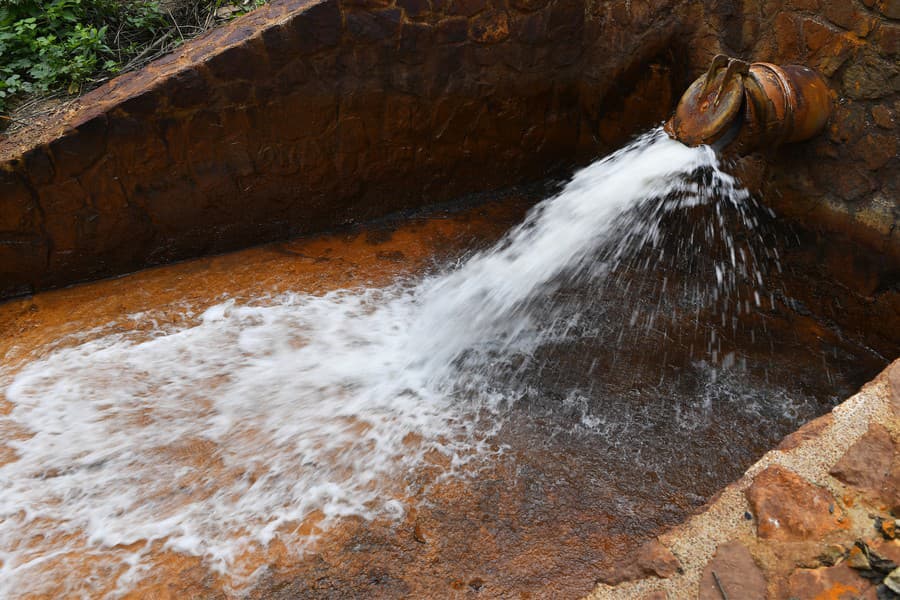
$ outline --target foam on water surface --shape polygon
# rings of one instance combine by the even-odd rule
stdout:
[[[299,555],[336,520],[350,516],[366,518],[397,517],[410,509],[405,476],[440,454],[447,476],[463,476],[499,449],[489,441],[522,391],[497,385],[494,368],[510,356],[531,356],[539,346],[586,334],[563,306],[538,318],[535,309],[572,281],[600,280],[620,262],[657,237],[660,218],[667,211],[722,200],[740,205],[748,198],[718,166],[710,148],[686,148],[657,131],[578,172],[559,194],[541,203],[496,246],[431,275],[399,280],[384,288],[338,290],[322,294],[290,293],[241,303],[226,301],[210,308],[184,326],[154,329],[152,313],[134,316],[134,331],[97,332],[21,366],[0,368],[8,410],[0,418],[11,460],[0,464],[0,597],[14,597],[34,593],[73,594],[89,597],[122,595],[147,573],[150,553],[167,550],[199,557],[222,575],[237,594],[262,566],[252,553],[278,539]],[[716,280],[699,287],[726,295],[740,277],[754,279],[752,256],[737,255],[733,244],[729,256],[716,266]],[[584,426],[596,430],[604,416],[584,412]],[[99,557],[88,570],[73,567],[85,554]],[[635,313],[633,325],[651,317]],[[708,235],[728,235],[714,228]]]

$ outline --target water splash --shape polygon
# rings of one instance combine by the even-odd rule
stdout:
[[[114,333],[57,350],[11,374],[0,371],[10,409],[0,420],[15,458],[0,468],[0,597],[49,592],[95,597],[120,595],[147,574],[149,553],[162,549],[198,556],[227,577],[234,590],[251,581],[260,566],[247,553],[284,538],[299,553],[307,542],[290,534],[312,519],[318,532],[344,516],[399,516],[406,508],[405,476],[439,453],[452,471],[491,451],[487,442],[502,420],[494,418],[520,396],[513,377],[497,378],[498,371],[519,372],[540,347],[584,334],[581,310],[557,299],[571,286],[590,281],[599,298],[614,276],[660,240],[666,215],[704,205],[730,203],[741,213],[748,199],[707,148],[689,149],[656,131],[577,173],[560,194],[539,204],[497,246],[439,274],[378,289],[341,290],[321,295],[291,294],[240,305],[229,301],[209,309],[192,326],[147,334]],[[724,220],[697,235],[725,239],[729,258],[716,264],[714,281],[697,285],[696,302],[737,300],[743,283],[758,276],[755,254],[748,253],[724,231]],[[661,308],[642,312],[637,304],[648,294],[638,291],[632,326],[652,328]],[[87,573],[76,565],[86,552],[100,557]],[[689,256],[694,241],[686,238],[683,249]]]

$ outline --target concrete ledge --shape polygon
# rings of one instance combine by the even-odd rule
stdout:
[[[189,43],[138,72],[125,74],[82,98],[79,107],[39,130],[35,128],[0,142],[0,299],[146,267],[325,229],[463,195],[517,184],[590,159],[623,142],[628,136],[663,120],[686,85],[717,52],[772,62],[809,64],[829,77],[839,106],[826,135],[806,144],[777,149],[748,161],[742,170],[749,184],[783,215],[851,235],[900,260],[900,210],[897,172],[900,141],[900,24],[890,2],[848,5],[840,0],[724,3],[677,0],[279,0]]]
[[[599,584],[590,599],[641,599],[720,598],[719,583],[732,598],[795,598],[842,597],[841,593],[852,593],[854,597],[875,597],[876,582],[862,577],[863,569],[848,568],[855,541],[860,541],[884,557],[900,562],[900,540],[891,539],[877,528],[877,518],[892,522],[900,505],[900,364],[897,360],[858,393],[827,414],[805,425],[746,471],[744,476],[721,491],[698,515],[660,535],[654,543],[656,557],[664,556],[675,565],[669,570],[614,586]],[[714,582],[713,570],[720,583]]]
[[[585,8],[581,0],[542,0],[501,6],[482,0],[425,3],[408,0],[279,0],[191,42],[140,71],[123,75],[82,98],[78,109],[41,132],[24,148],[13,139],[0,146],[0,297],[126,272],[142,267],[329,228],[463,195],[541,178],[556,166],[573,164],[584,124],[579,85],[584,60]],[[621,104],[630,92],[672,99],[673,85],[664,64],[651,69],[645,62],[662,49],[673,28],[670,14],[628,43],[639,51],[603,58],[618,71],[646,67],[629,87],[610,88],[605,95]],[[620,143],[632,132],[662,119],[670,107],[665,101],[609,122],[607,144]],[[601,142],[589,135],[587,145],[595,149]],[[596,34],[622,27],[611,22]]]

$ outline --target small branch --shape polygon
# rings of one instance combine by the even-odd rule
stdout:
[[[166,40],[172,36],[172,32],[169,31],[149,45],[139,54],[122,67],[121,72],[128,71],[140,64],[142,59],[144,58],[158,47],[163,44]]]
[[[26,123],[23,121],[21,121],[9,116],[5,115],[0,115],[0,119],[14,123],[23,125]]]
[[[712,571],[712,575],[719,592],[724,600],[729,600],[729,599],[726,593],[718,576],[715,571]]]
[[[171,11],[172,10],[167,10],[167,12],[175,27],[178,32],[179,36],[181,37],[181,41],[184,42],[185,38],[177,21],[174,17]]]

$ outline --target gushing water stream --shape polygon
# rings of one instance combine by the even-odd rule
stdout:
[[[660,237],[660,220],[670,212],[718,202],[744,213],[749,198],[719,166],[710,148],[687,148],[657,131],[578,172],[559,194],[539,204],[498,245],[429,276],[400,280],[386,288],[340,290],[318,295],[299,292],[242,303],[228,301],[208,309],[188,326],[85,335],[85,341],[55,350],[21,367],[0,367],[8,410],[0,412],[0,424],[13,458],[0,466],[0,598],[63,589],[87,597],[122,595],[145,575],[149,553],[162,549],[202,557],[208,565],[226,575],[234,591],[252,581],[258,567],[251,554],[280,538],[298,555],[315,536],[292,534],[315,513],[317,533],[349,514],[369,518],[401,515],[409,508],[401,477],[437,452],[448,460],[447,476],[462,472],[500,450],[489,441],[520,394],[516,383],[539,347],[585,333],[577,305],[549,301],[573,284],[588,282],[599,295],[610,272]],[[711,281],[692,282],[696,302],[728,300],[729,305],[765,301],[758,293],[737,297],[742,283],[761,283],[755,253],[731,241],[727,231],[714,222],[697,235],[726,239],[725,254]],[[632,328],[653,328],[654,311],[640,312],[637,290]],[[697,357],[720,363],[714,338]],[[80,563],[86,554],[98,558],[86,573]],[[680,246],[688,254],[699,241],[686,238]]]

